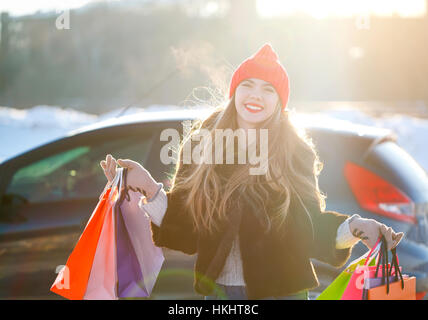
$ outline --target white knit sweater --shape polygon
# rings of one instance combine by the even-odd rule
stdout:
[[[243,276],[242,262],[240,253],[239,236],[237,236],[234,241],[230,252],[227,258],[222,271],[216,280],[216,283],[224,285],[235,286],[245,286],[245,282]],[[144,196],[142,196],[138,207],[148,214],[154,224],[160,227],[162,220],[167,208],[167,196],[163,188],[163,184],[159,182],[159,189],[152,199],[148,202]],[[360,240],[360,239],[353,236],[349,227],[349,220],[353,217],[350,217],[341,224],[338,229],[336,239],[336,249],[342,249],[351,247]]]

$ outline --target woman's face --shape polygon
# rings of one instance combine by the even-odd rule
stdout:
[[[258,123],[262,122],[270,117],[273,113],[279,101],[279,96],[274,88],[270,83],[260,79],[254,78],[249,78],[241,82],[236,89],[235,94],[235,108],[236,106],[238,125],[242,128],[256,128]]]

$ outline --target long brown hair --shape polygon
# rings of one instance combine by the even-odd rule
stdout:
[[[200,129],[208,129],[214,142],[214,129],[238,129],[236,109],[233,96],[226,106],[217,107],[205,120],[195,121],[190,131],[179,146],[177,162],[170,192],[183,191],[185,204],[193,220],[195,229],[199,232],[212,232],[218,228],[219,222],[227,220],[232,199],[232,194],[246,194],[254,206],[261,209],[257,211],[267,233],[272,227],[280,227],[284,224],[290,205],[291,195],[294,189],[302,198],[319,205],[321,210],[325,210],[325,197],[318,187],[318,176],[323,166],[320,161],[313,142],[304,129],[296,126],[289,111],[282,111],[280,103],[271,117],[259,125],[259,128],[268,128],[268,169],[264,175],[249,175],[250,163],[235,165],[226,179],[221,173],[229,164],[222,165],[201,163],[183,164],[183,149],[185,144],[190,142],[192,135],[197,134]],[[277,196],[276,206],[267,210],[267,200],[272,197],[274,192]]]

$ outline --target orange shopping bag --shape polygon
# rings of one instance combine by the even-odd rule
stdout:
[[[403,277],[403,283],[400,281],[394,282],[389,284],[389,292],[387,292],[386,287],[387,285],[376,287],[368,290],[368,300],[416,300],[416,277]]]
[[[118,191],[116,186],[112,188],[107,185],[103,192],[97,205],[75,247],[69,257],[65,266],[58,275],[50,290],[55,293],[71,300],[79,300],[83,299],[86,291],[94,259],[102,229],[106,218],[111,211],[117,197]]]

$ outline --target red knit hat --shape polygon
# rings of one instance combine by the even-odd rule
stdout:
[[[278,60],[278,56],[269,43],[266,43],[258,52],[240,64],[236,70],[235,70],[231,80],[229,94],[229,98],[231,98],[235,92],[236,88],[239,84],[242,81],[249,78],[257,78],[268,82],[272,84],[276,90],[282,102],[282,111],[286,108],[289,96],[289,82],[287,73],[285,69]]]

